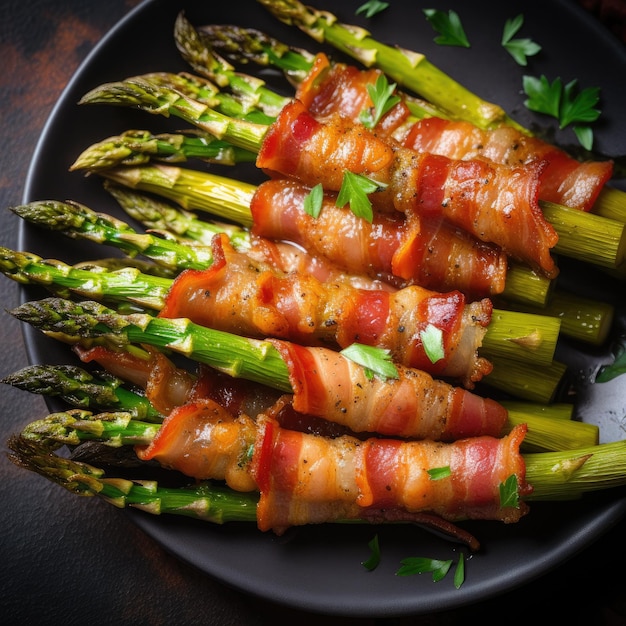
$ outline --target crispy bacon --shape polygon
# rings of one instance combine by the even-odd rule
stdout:
[[[217,402],[234,416],[245,414],[254,417],[275,403],[280,394],[275,390],[263,385],[226,375],[199,364],[196,374],[178,367],[161,352],[149,346],[144,347],[147,358],[141,357],[136,353],[118,352],[102,346],[87,349],[75,345],[74,351],[84,363],[96,362],[112,374],[144,391],[147,398],[158,411],[165,415],[182,405],[201,399],[210,399]]]
[[[375,215],[372,223],[357,217],[350,210],[338,208],[333,197],[327,193],[319,217],[313,218],[304,211],[304,200],[310,189],[297,181],[281,179],[265,181],[258,188],[252,200],[253,232],[262,237],[278,240],[289,240],[304,247],[313,255],[326,258],[351,273],[365,274],[392,282],[402,278],[401,284],[413,284],[439,291],[459,290],[471,300],[501,293],[506,285],[507,258],[500,248],[481,242],[442,220],[420,220],[418,225],[397,213]]]
[[[486,434],[496,436],[501,434],[507,418],[507,410],[495,400],[479,396],[467,390],[436,379],[424,371],[397,365],[398,377],[385,379],[377,376],[370,376],[368,370],[338,352],[322,347],[307,347],[280,340],[270,339],[287,364],[293,395],[293,408],[300,413],[321,417],[329,421],[346,426],[356,433],[369,432],[392,436],[447,441]]]
[[[482,158],[501,164],[517,166],[540,160],[546,163],[539,175],[539,197],[544,200],[587,211],[591,209],[598,195],[613,173],[613,161],[578,161],[562,150],[538,138],[528,136],[513,128],[506,127],[490,130],[482,130],[467,122],[428,118],[413,123],[403,142],[403,146],[419,151],[442,155],[452,159],[475,159]]]
[[[336,113],[358,122],[362,112],[370,110],[374,105],[368,91],[368,85],[374,85],[382,74],[380,70],[373,68],[361,70],[353,66],[340,63],[331,64],[325,53],[318,53],[315,58],[313,66],[306,79],[299,84],[295,96],[315,117],[328,117]],[[388,137],[405,122],[410,114],[409,110],[404,101],[400,100],[376,123],[376,130]]]
[[[374,194],[376,206],[423,218],[444,218],[482,241],[498,244],[509,255],[529,263],[551,277],[558,273],[549,250],[557,243],[558,235],[544,217],[538,203],[539,176],[543,165],[539,162],[516,168],[498,165],[482,160],[455,160],[396,146],[378,137],[361,125],[336,115],[321,121],[315,118],[297,99],[284,107],[266,135],[257,158],[257,166],[269,172],[292,177],[311,187],[321,182],[326,190],[339,191],[346,170],[369,177],[385,188]]]
[[[344,348],[356,342],[389,350],[394,361],[441,376],[461,380],[466,387],[470,387],[491,371],[491,364],[477,354],[491,317],[492,305],[489,299],[469,304],[460,292],[439,293],[416,286],[410,286],[392,293],[385,290],[359,289],[347,284],[322,282],[312,276],[298,273],[281,273],[267,266],[252,263],[248,255],[234,250],[225,235],[217,235],[212,242],[214,264],[207,270],[187,270],[179,275],[168,292],[164,306],[158,315],[171,318],[186,317],[201,325],[257,338],[276,337],[307,345],[324,345],[336,348]],[[429,358],[424,347],[421,334],[430,324],[443,332],[443,357],[434,363]]]
[[[500,506],[500,486],[512,475],[516,476],[520,495],[525,495],[532,490],[525,480],[525,464],[518,449],[526,433],[526,425],[520,425],[503,438],[481,437],[461,440],[447,445],[430,441],[409,442],[390,439],[371,438],[363,441],[350,437],[326,438],[302,434],[280,428],[274,420],[263,420],[255,448],[253,471],[261,496],[257,511],[257,521],[260,529],[281,533],[291,526],[362,517],[384,511],[392,519],[395,511],[414,513],[433,513],[446,520],[482,519],[499,520],[508,523],[517,522],[527,511],[527,505],[522,502],[517,506]],[[449,476],[434,480],[428,470],[449,468]]]
[[[233,489],[240,491],[253,491],[256,487],[256,483],[249,470],[246,457],[250,448],[254,445],[257,429],[253,420],[245,415],[234,417],[217,403],[209,399],[201,399],[174,409],[165,420],[153,441],[147,446],[136,446],[135,452],[142,461],[156,460],[163,468],[175,470],[198,479],[209,479],[224,480]]]
[[[362,273],[349,273],[343,268],[323,256],[311,254],[301,246],[285,241],[275,241],[253,235],[248,253],[254,260],[269,264],[276,269],[285,272],[296,272],[311,275],[321,281],[344,283],[360,289],[382,289],[392,292],[397,288],[385,281]]]

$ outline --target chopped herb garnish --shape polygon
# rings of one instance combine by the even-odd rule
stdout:
[[[420,332],[420,336],[424,350],[427,356],[432,363],[435,363],[445,357],[443,342],[443,334],[441,330],[432,324],[430,322],[425,329]]]
[[[511,55],[520,66],[527,66],[527,57],[535,55],[541,50],[541,46],[528,38],[514,39],[514,37],[522,26],[524,19],[521,14],[516,17],[505,22],[501,44]]]
[[[457,565],[455,569],[454,578],[454,585],[456,589],[459,589],[463,583],[465,578],[465,558],[464,553],[460,552],[459,559]]]
[[[375,127],[383,116],[396,104],[400,102],[400,98],[394,94],[396,87],[395,83],[389,84],[386,75],[381,73],[378,77],[374,85],[368,83],[367,89],[373,104],[373,110],[367,109],[360,113],[360,120],[362,124],[371,129]]]
[[[432,573],[433,582],[437,582],[444,578],[452,564],[453,560],[441,560],[422,557],[409,557],[401,561],[401,567],[396,571],[396,575],[403,576],[408,576],[416,574],[428,573]]]
[[[371,202],[368,197],[368,193],[373,193],[381,188],[381,185],[363,175],[353,173],[346,170],[343,177],[342,185],[336,200],[336,206],[342,207],[349,203],[352,212],[358,217],[365,219],[371,223],[373,220],[373,211]]]
[[[505,482],[499,485],[500,505],[502,508],[507,507],[518,507],[519,503],[518,482],[516,474],[511,474],[506,480]]]
[[[389,351],[381,348],[355,343],[340,351],[340,353],[347,358],[364,367],[373,373],[385,378],[398,378],[399,374],[397,369],[392,360]]]
[[[304,208],[305,212],[315,218],[317,218],[321,211],[324,193],[322,184],[320,183],[313,187],[304,199]]]
[[[431,480],[438,480],[449,477],[451,474],[451,470],[449,466],[434,468],[427,470],[427,472]]]
[[[458,46],[469,48],[470,44],[467,38],[458,14],[454,10],[449,10],[448,13],[433,9],[423,9],[426,18],[436,32],[441,34],[433,40],[440,45]]]
[[[372,540],[367,544],[370,549],[370,555],[368,559],[362,562],[363,566],[370,571],[374,570],[379,564],[381,559],[381,555],[380,551],[378,535],[375,535]]]
[[[615,359],[612,364],[602,367],[596,377],[594,382],[604,383],[609,381],[625,373],[626,373],[626,337],[624,337],[614,350],[615,355]]]
[[[355,14],[365,14],[365,18],[370,18],[388,8],[389,3],[378,0],[368,0],[356,10]]]
[[[579,125],[596,121],[601,112],[595,107],[599,100],[599,88],[591,87],[576,92],[576,79],[564,85],[558,76],[552,83],[543,75],[539,78],[530,76],[523,76],[523,88],[528,98],[524,103],[527,108],[533,111],[551,116],[557,119],[561,129],[571,124],[576,124],[574,131],[580,143],[587,149],[591,149],[593,142],[593,134],[590,128]]]

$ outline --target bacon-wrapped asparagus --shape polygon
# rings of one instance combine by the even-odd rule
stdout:
[[[199,324],[252,337],[276,337],[307,345],[319,345],[334,348],[345,348],[356,342],[387,349],[394,361],[436,375],[461,380],[466,387],[471,387],[492,369],[489,362],[477,355],[491,318],[492,305],[489,299],[469,303],[460,292],[438,293],[415,286],[407,287],[391,293],[387,290],[357,289],[346,284],[322,282],[312,276],[298,273],[279,273],[270,267],[252,263],[249,256],[234,250],[225,236],[215,238],[213,245],[213,262],[209,270],[183,272],[175,281],[159,314],[164,317],[186,317]],[[422,334],[429,325],[442,331],[443,357],[433,362],[424,346]]]

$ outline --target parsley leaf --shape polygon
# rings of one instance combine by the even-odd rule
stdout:
[[[583,125],[597,120],[601,111],[595,107],[599,100],[599,88],[591,87],[576,92],[576,79],[565,85],[558,76],[552,83],[543,75],[539,78],[528,76],[523,76],[523,88],[528,98],[524,103],[527,108],[533,111],[549,115],[557,119],[561,130],[571,124],[576,124],[574,131],[580,143],[587,149],[591,149],[593,142],[593,133],[591,129]]]
[[[517,39],[513,38],[517,33],[523,24],[524,18],[521,14],[516,17],[505,22],[501,43],[503,47],[507,50],[519,65],[523,66],[527,66],[527,57],[535,55],[541,50],[541,46],[527,38]]]
[[[432,559],[424,557],[411,557],[401,560],[401,567],[396,571],[396,575],[403,576],[426,573],[432,573],[433,582],[437,582],[444,578],[452,564],[452,560],[444,560]]]
[[[399,373],[391,358],[389,350],[357,343],[354,343],[341,351],[340,354],[371,371],[385,378],[399,378]]]
[[[430,322],[424,330],[419,331],[420,337],[425,352],[427,356],[432,363],[435,363],[445,357],[443,342],[443,334],[441,330],[432,324]]]
[[[523,88],[528,98],[524,103],[527,108],[533,111],[549,115],[558,119],[563,88],[561,78],[556,78],[552,84],[543,74],[540,78],[529,76],[523,76]]]
[[[462,551],[459,556],[459,560],[455,569],[454,578],[454,585],[456,589],[459,589],[463,583],[465,578],[465,557]]]
[[[500,505],[502,508],[507,507],[517,507],[519,503],[518,483],[516,474],[511,474],[504,483],[500,483],[499,487]]]
[[[375,127],[383,116],[396,104],[400,102],[400,98],[394,94],[396,83],[389,84],[386,76],[381,73],[378,77],[374,85],[370,84],[367,85],[367,90],[373,103],[373,112],[369,109],[362,111],[359,117],[362,124],[371,129]]]
[[[356,10],[355,14],[359,14],[364,13],[366,18],[370,18],[388,8],[389,3],[378,0],[368,0]]]
[[[599,101],[599,88],[595,87],[589,87],[577,93],[575,91],[577,81],[573,80],[564,87],[559,120],[561,129],[569,125],[569,124],[578,122],[589,123],[597,120],[600,114],[599,110],[594,107]]]
[[[364,567],[370,571],[374,570],[379,564],[381,559],[381,553],[380,551],[378,535],[376,534],[373,538],[368,544],[371,552],[369,558],[361,563]]]
[[[436,32],[441,34],[433,40],[438,44],[470,48],[470,44],[467,38],[458,14],[454,10],[449,10],[447,14],[443,11],[432,9],[423,9],[426,18]]]
[[[626,373],[626,338],[625,336],[614,351],[615,353],[615,359],[613,363],[602,367],[595,379],[595,382],[602,383],[607,382],[625,373]]]
[[[431,480],[438,480],[449,477],[451,474],[451,470],[450,466],[442,466],[444,467],[432,468],[427,471],[428,475]]]
[[[373,193],[381,188],[381,185],[363,175],[353,173],[346,170],[343,177],[341,188],[336,200],[336,206],[343,207],[349,203],[351,211],[358,217],[362,217],[371,223],[373,220],[373,211],[371,202],[368,197],[368,193]]]
[[[317,219],[321,211],[324,193],[322,184],[320,183],[313,187],[304,199],[304,211],[309,215]]]

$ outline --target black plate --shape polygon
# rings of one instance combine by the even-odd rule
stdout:
[[[394,575],[401,559],[412,555],[454,559],[458,547],[415,527],[309,527],[292,531],[282,538],[242,525],[219,527],[173,518],[159,518],[140,513],[132,514],[137,524],[172,553],[230,585],[268,599],[307,610],[354,616],[390,616],[434,612],[483,600],[539,577],[594,541],[625,515],[626,495],[621,491],[586,497],[582,502],[562,504],[533,504],[531,514],[517,524],[475,523],[465,525],[482,541],[483,550],[468,560],[464,586],[455,590],[450,576],[435,585],[427,575],[401,578]],[[369,21],[353,16],[361,0],[352,0],[337,11],[345,22],[366,25],[379,39],[426,53],[435,64],[487,99],[499,103],[525,126],[550,125],[524,108],[521,87],[523,73],[579,80],[580,87],[601,86],[603,119],[596,127],[596,150],[614,158],[626,153],[626,126],[623,122],[626,54],[622,46],[572,3],[561,1],[493,3],[487,0],[431,2],[428,7],[458,10],[472,45],[470,50],[434,45],[434,33],[415,3],[394,1],[388,10]],[[188,71],[176,51],[172,36],[174,19],[182,8],[193,23],[237,23],[266,30],[282,40],[315,50],[315,43],[272,18],[252,0],[225,2],[159,0],[142,4],[106,36],[80,68],[67,87],[49,119],[31,164],[24,201],[52,198],[78,200],[91,208],[120,215],[115,202],[102,190],[99,178],[67,173],[68,167],[85,146],[130,128],[180,128],[182,124],[119,108],[100,106],[80,107],[76,104],[82,94],[102,83],[149,71]],[[601,425],[603,441],[622,438],[626,398],[622,380],[606,384],[597,390],[587,383],[601,363],[611,360],[610,345],[593,352],[562,344],[557,355],[571,365],[573,390],[579,395],[578,417]],[[19,240],[22,249],[69,262],[113,254],[24,226]],[[499,44],[504,21],[521,13],[526,17],[520,36],[531,37],[544,47],[526,69],[517,66]],[[624,298],[621,291],[602,272],[576,273],[569,285],[600,297],[612,298],[623,318]],[[71,362],[69,350],[26,328],[26,340],[31,362]],[[378,531],[384,561],[375,571],[367,573],[361,563],[368,555],[367,541]],[[562,146],[575,143],[570,130],[556,135]],[[26,291],[25,298],[41,295],[37,291]]]

